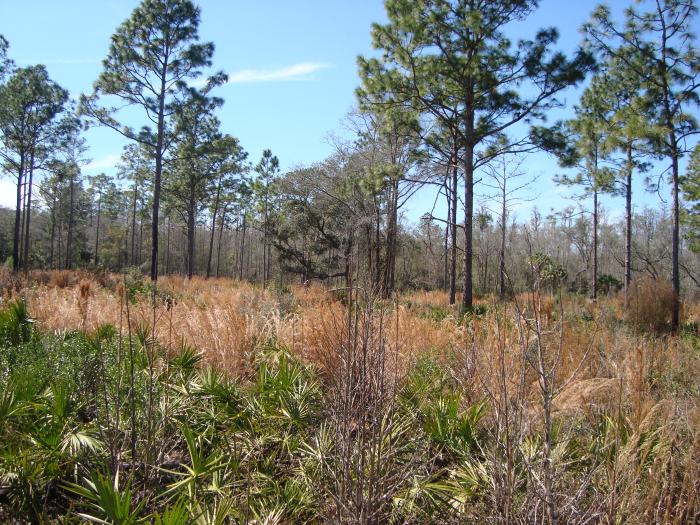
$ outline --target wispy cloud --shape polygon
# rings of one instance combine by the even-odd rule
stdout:
[[[98,170],[103,169],[114,168],[116,164],[120,162],[121,158],[119,154],[110,154],[105,157],[101,159],[95,160],[84,166],[82,170]]]
[[[262,82],[304,81],[312,81],[316,80],[314,72],[330,67],[329,64],[314,62],[303,62],[294,65],[272,69],[249,69],[240,71],[229,75],[229,83]]]
[[[100,59],[90,58],[77,58],[73,59],[52,59],[44,60],[22,59],[16,61],[23,64],[71,64],[100,63],[101,61]]]

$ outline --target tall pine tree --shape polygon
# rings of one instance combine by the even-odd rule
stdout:
[[[579,51],[572,61],[550,49],[559,37],[555,28],[539,30],[533,41],[520,41],[515,47],[504,33],[506,25],[523,19],[537,7],[536,0],[427,0],[416,2],[401,0],[385,0],[388,24],[374,24],[372,30],[373,47],[381,51],[381,58],[357,58],[363,83],[357,97],[378,106],[401,106],[429,114],[442,125],[454,130],[462,146],[460,164],[465,180],[465,227],[463,305],[472,305],[472,229],[474,190],[474,172],[479,163],[477,147],[485,147],[512,125],[543,117],[546,111],[562,104],[553,96],[566,88],[581,81],[595,63],[590,53]]]

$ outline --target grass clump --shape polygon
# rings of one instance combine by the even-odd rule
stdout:
[[[636,282],[631,288],[629,296],[629,308],[627,314],[627,321],[640,332],[659,334],[664,333],[670,330],[674,301],[674,291],[672,285],[661,276],[654,278],[646,276]]]

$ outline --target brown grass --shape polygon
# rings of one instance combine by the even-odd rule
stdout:
[[[646,276],[635,282],[631,289],[627,320],[641,332],[660,334],[668,331],[670,327],[675,295],[672,285],[661,276],[655,279]]]
[[[564,298],[563,303],[546,296],[539,307],[530,295],[519,296],[515,304],[502,305],[492,298],[479,301],[488,306],[488,312],[458,323],[457,310],[440,321],[426,314],[431,308],[449,309],[446,292],[420,292],[376,304],[377,325],[392,356],[388,372],[399,377],[418,356],[428,355],[440,362],[463,387],[465,403],[470,404],[483,399],[519,399],[527,425],[537,425],[541,418],[540,393],[536,375],[523,357],[537,340],[531,330],[521,332],[525,318],[540,318],[549,357],[558,355],[557,373],[552,379],[555,388],[567,385],[553,401],[553,416],[572,425],[597,421],[601,414],[612,414],[631,428],[627,447],[616,448],[618,471],[627,480],[614,501],[620,513],[645,517],[646,522],[687,522],[689,513],[698,507],[697,494],[700,487],[700,352],[692,339],[656,333],[666,327],[669,295],[667,283],[647,280],[635,290],[628,315],[620,298],[594,303]],[[291,299],[241,281],[169,278],[160,280],[157,288],[173,297],[172,303],[158,301],[154,309],[147,296],[137,296],[136,304],[130,307],[131,326],[150,326],[161,343],[174,350],[182,340],[197,347],[209,361],[233,375],[246,376],[260,346],[269,343],[286,346],[305,361],[316,365],[328,378],[339,368],[337,346],[347,333],[347,309],[322,287],[291,286]],[[89,332],[108,322],[127,333],[124,286],[116,276],[74,275],[57,272],[42,276],[41,285],[22,291],[31,312],[47,331],[73,329]],[[686,317],[692,322],[700,321],[700,305],[685,305]],[[681,512],[681,520],[669,518],[669,508]],[[0,283],[10,282],[7,273],[0,270]],[[626,315],[633,330],[624,326]]]
[[[182,340],[195,346],[213,363],[233,374],[244,373],[247,361],[258,345],[273,341],[287,346],[306,361],[323,365],[329,341],[337,339],[344,329],[345,309],[320,287],[311,287],[307,293],[301,285],[291,287],[297,309],[285,316],[280,312],[275,294],[247,283],[223,279],[210,280],[169,277],[159,281],[158,287],[176,297],[172,306],[159,301],[154,309],[145,296],[130,308],[132,325],[155,326],[155,335],[161,343],[175,350]],[[682,340],[675,338],[644,338],[627,331],[611,328],[613,319],[622,314],[618,304],[566,301],[563,306],[548,299],[543,308],[543,323],[553,328],[563,314],[568,320],[562,331],[552,330],[548,343],[562,349],[557,380],[563,381],[576,371],[576,381],[569,386],[561,402],[568,406],[575,403],[601,404],[591,392],[609,380],[622,381],[623,397],[639,425],[667,381],[675,382],[673,388],[688,388],[700,379],[697,353]],[[496,388],[492,371],[499,366],[503,355],[510,373],[509,384],[516,385],[522,358],[516,320],[519,316],[513,306],[502,307],[495,313],[496,302],[491,303],[489,313],[459,324],[454,315],[438,321],[405,304],[446,307],[448,295],[443,292],[418,292],[396,301],[388,301],[381,306],[384,335],[389,347],[396,350],[403,367],[420,355],[432,355],[451,370],[454,377],[471,387]],[[80,280],[79,287],[61,286],[77,279],[56,271],[53,283],[24,291],[30,310],[47,332],[72,329],[90,332],[107,322],[126,332],[125,304],[114,286],[106,287],[87,279]],[[526,315],[532,315],[532,308],[526,308],[526,296],[518,299]],[[594,334],[595,321],[582,321],[591,318],[600,319]],[[699,315],[694,306],[690,315]],[[499,352],[500,344],[507,350]],[[534,385],[531,394],[537,396]]]

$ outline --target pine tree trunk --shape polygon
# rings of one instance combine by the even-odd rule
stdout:
[[[171,226],[171,220],[172,219],[168,218],[167,240],[166,259],[165,263],[166,269],[166,275],[169,275],[171,273],[170,262],[170,248]]]
[[[70,182],[70,203],[66,247],[66,262],[65,269],[72,270],[72,244],[73,228],[74,206],[74,173],[71,169]]]
[[[16,205],[14,231],[13,246],[13,270],[18,271],[20,267],[20,257],[21,227],[22,199],[23,195],[22,192],[25,164],[25,160],[24,153],[21,153],[17,179],[17,184]]]
[[[243,280],[243,272],[245,256],[245,241],[246,219],[246,214],[244,211],[242,224],[241,253],[241,260],[239,276],[239,280]]]
[[[500,272],[499,295],[501,300],[505,300],[505,258],[506,236],[506,222],[507,218],[505,178],[504,177],[504,182],[502,198],[501,221],[501,235],[500,258]]]
[[[143,241],[143,220],[142,218],[139,222],[139,238],[138,255],[137,262],[138,266],[141,266],[143,259],[142,255]]]
[[[218,280],[219,276],[220,264],[222,244],[223,234],[227,209],[227,203],[224,203],[221,220],[217,252],[216,277]]]
[[[25,231],[26,215],[27,193],[26,188],[27,184],[26,180],[27,176],[25,172],[25,181],[23,184],[22,209],[20,231],[19,266],[19,270],[22,270],[24,265],[24,245]]]
[[[672,210],[672,284],[674,292],[674,296],[671,326],[672,330],[678,330],[680,322],[680,286],[679,263],[679,248],[680,244],[679,227],[679,178],[678,151],[675,139],[675,133],[671,133],[672,173],[672,195],[673,199]]]
[[[593,204],[593,299],[597,299],[597,293],[598,257],[598,235],[597,237],[598,229],[598,193],[597,189],[594,189],[593,196],[594,199]]]
[[[449,268],[449,237],[450,231],[451,209],[451,203],[450,192],[448,184],[449,176],[449,168],[446,177],[444,186],[447,204],[448,215],[447,216],[447,222],[445,226],[444,247],[444,257],[443,290],[449,292],[449,277],[450,273]]]
[[[387,208],[386,227],[386,253],[382,277],[380,284],[380,293],[383,298],[388,298],[393,290],[393,279],[396,256],[397,218],[398,181],[392,180],[389,185]]]
[[[61,262],[63,261],[62,236],[62,223],[59,223],[58,232],[58,256],[57,258],[58,262],[56,266],[56,269],[61,269]]]
[[[132,224],[131,228],[132,232],[131,255],[131,265],[134,266],[136,265],[135,238],[136,234],[136,230],[135,226],[136,222],[137,202],[138,192],[138,183],[134,182],[134,196],[133,207]]]
[[[188,259],[187,270],[187,275],[190,280],[193,277],[194,265],[195,239],[195,198],[192,191],[190,192],[187,209],[187,255]]]
[[[631,278],[631,250],[632,228],[632,148],[628,145],[628,168],[626,186],[626,207],[625,211],[626,215],[625,219],[626,223],[625,256],[625,308],[629,308],[629,301]]]
[[[29,259],[30,237],[31,204],[33,180],[34,158],[34,151],[32,151],[30,159],[29,174],[29,180],[26,192],[27,197],[26,218],[25,248],[24,251],[24,271],[28,276],[29,268]]]
[[[473,214],[474,189],[473,184],[473,166],[474,144],[473,140],[474,120],[473,112],[469,112],[466,125],[467,125],[465,145],[464,167],[465,175],[465,200],[464,267],[463,290],[463,306],[467,308],[472,306],[473,302],[473,277],[472,273],[473,269],[473,234],[472,230]],[[473,94],[467,103],[469,107],[473,107]]]
[[[449,304],[454,305],[456,301],[456,286],[457,264],[457,217],[458,195],[458,169],[456,165],[457,161],[455,150],[455,166],[453,167],[452,174],[451,209],[449,223],[451,238],[450,271],[450,279]]]
[[[98,256],[99,242],[100,221],[101,215],[101,201],[102,195],[100,192],[100,199],[98,203],[97,222],[96,227],[95,262],[96,267],[99,263],[99,254]]]
[[[207,262],[206,275],[206,280],[210,277],[214,240],[215,235],[216,217],[218,209],[220,195],[221,183],[221,176],[220,174],[217,186],[217,191],[213,213],[212,218],[212,222],[210,242],[209,251]]]
[[[55,233],[56,219],[55,215],[56,201],[56,196],[54,193],[53,198],[53,204],[51,208],[51,226],[50,249],[50,269],[54,270],[54,253]]]
[[[165,107],[166,85],[166,73],[170,66],[166,58],[163,64],[161,75],[161,83],[159,101],[158,124],[158,131],[157,143],[155,151],[155,174],[153,198],[152,227],[152,243],[151,266],[151,280],[156,282],[158,275],[158,230],[162,167],[165,125]]]

